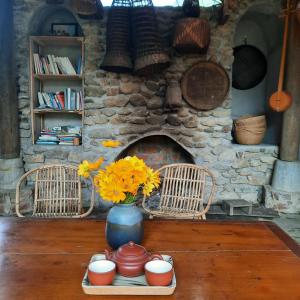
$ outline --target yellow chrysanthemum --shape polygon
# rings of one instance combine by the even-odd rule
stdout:
[[[89,167],[89,162],[86,160],[85,160],[79,165],[78,170],[78,175],[87,178],[89,175],[90,168]]]
[[[160,182],[159,174],[147,166],[143,160],[135,156],[124,158],[112,163],[101,170],[100,169],[94,178],[94,183],[97,189],[97,191],[103,199],[117,203],[122,202],[131,204],[141,187],[144,195],[149,195],[153,189],[158,187]],[[100,158],[96,163],[89,163],[88,161],[84,161],[79,167],[80,173],[86,175],[92,170],[99,169],[104,159]]]
[[[92,163],[89,162],[89,167],[90,171],[94,171],[99,169],[102,164],[104,160],[103,156],[102,158],[101,156],[96,162]]]
[[[147,182],[145,184],[143,188],[143,193],[145,196],[149,196],[151,192],[152,192],[154,188],[158,188],[158,187],[160,183],[160,179],[159,174],[157,171],[155,172],[150,168],[148,168],[147,178]]]
[[[119,147],[121,144],[121,142],[116,140],[105,140],[107,141],[103,141],[102,144],[104,147],[108,147],[113,148]]]

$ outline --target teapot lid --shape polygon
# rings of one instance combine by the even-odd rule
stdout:
[[[149,254],[147,252],[145,248],[137,244],[136,244],[132,241],[131,241],[128,243],[123,245],[119,248],[115,254],[115,258],[119,260],[120,261],[132,261],[143,260],[147,258],[148,258]]]

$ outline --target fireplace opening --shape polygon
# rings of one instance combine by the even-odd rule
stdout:
[[[167,164],[178,163],[189,163],[193,164],[195,163],[192,155],[177,142],[168,136],[164,135],[154,135],[139,139],[131,144],[119,154],[116,160],[123,158],[127,156],[136,156],[144,160],[146,164],[155,170]]]

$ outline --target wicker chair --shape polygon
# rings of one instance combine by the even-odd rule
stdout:
[[[148,198],[144,197],[142,204],[144,209],[150,214],[150,217],[155,216],[183,218],[189,218],[206,219],[206,214],[215,196],[215,179],[213,175],[210,171],[203,167],[191,164],[179,163],[181,164],[172,164],[164,166],[158,170],[161,175],[161,186],[157,191]]]
[[[22,176],[19,181],[16,188],[16,214],[20,217],[25,217],[20,211],[21,200],[20,202],[20,188],[25,180],[33,185],[33,211],[31,217],[52,218],[63,218],[67,217],[72,218],[82,218],[88,216],[93,209],[95,200],[94,199],[94,187],[92,179],[92,191],[90,205],[89,209],[85,212],[83,212],[81,183],[80,178],[77,173],[78,168],[70,165],[47,165],[42,167],[36,168],[31,170]]]

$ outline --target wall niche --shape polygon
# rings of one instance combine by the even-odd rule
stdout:
[[[267,71],[263,80],[258,84],[252,88],[243,90],[232,88],[232,118],[236,119],[241,116],[246,115],[250,115],[265,114],[267,118],[267,131],[263,141],[264,144],[279,145],[281,137],[282,114],[271,111],[268,105],[269,98],[277,89],[281,52],[283,29],[283,20],[278,18],[279,10],[263,5],[255,5],[246,12],[237,24],[234,39],[234,47],[242,45],[247,41],[247,45],[253,46],[260,50],[264,55],[267,61]]]

